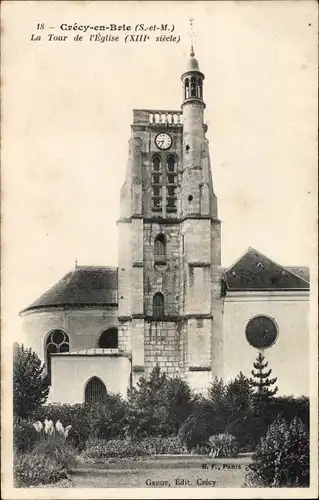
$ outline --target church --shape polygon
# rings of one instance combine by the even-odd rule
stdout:
[[[51,381],[50,402],[72,403],[99,400],[106,391],[125,395],[141,376],[147,376],[156,364],[171,377],[178,376],[186,380],[194,391],[204,394],[215,376],[227,381],[241,372],[249,376],[258,351],[263,351],[282,394],[309,395],[309,268],[276,263],[256,249],[250,247],[230,268],[221,268],[221,229],[205,124],[204,76],[192,49],[181,78],[183,91],[180,109],[134,109],[126,176],[120,195],[120,216],[118,222],[118,267],[90,266],[76,266],[57,283],[20,313],[28,344],[45,363]],[[298,361],[291,371],[291,361],[297,357]]]

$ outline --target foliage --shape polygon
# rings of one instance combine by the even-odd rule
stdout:
[[[74,463],[74,452],[72,448],[66,441],[71,427],[70,425],[64,428],[61,422],[57,421],[55,425],[52,420],[45,420],[43,425],[41,421],[37,421],[33,425],[38,434],[38,442],[34,447],[31,453],[38,456],[48,457],[60,465],[67,469]]]
[[[89,412],[87,406],[83,404],[76,404],[72,405],[68,404],[49,404],[38,409],[34,417],[40,421],[44,421],[45,419],[55,421],[53,422],[59,421],[63,422],[66,426],[71,425],[71,429],[69,433],[69,443],[74,447],[80,449],[85,446],[85,442],[89,439],[91,431],[91,412]]]
[[[193,397],[190,389],[187,383],[177,378],[171,379],[167,377],[165,373],[161,373],[158,365],[155,366],[150,375],[149,379],[141,377],[136,386],[130,391],[128,391],[128,422],[130,433],[133,437],[138,436],[142,437],[155,435],[160,436],[167,436],[177,432],[182,423],[191,412],[193,405]]]
[[[23,345],[14,344],[13,369],[13,412],[15,417],[22,418],[27,418],[31,416],[37,408],[46,402],[49,392],[49,381],[45,371],[44,365],[41,361],[37,354],[30,349],[26,349]]]
[[[199,419],[194,415],[190,415],[180,428],[179,435],[181,442],[186,448],[189,451],[197,447],[205,446],[208,440],[207,430],[205,421]]]
[[[269,412],[270,410],[272,421],[274,421],[280,414],[285,420],[289,421],[293,420],[294,417],[298,417],[303,423],[309,432],[309,398],[305,396],[296,397],[290,396],[278,396],[273,398],[271,402]]]
[[[123,437],[126,435],[128,428],[127,411],[127,404],[120,395],[107,395],[102,402],[84,406],[85,410],[89,416],[90,428],[90,437],[94,437],[104,439],[110,439],[116,437]]]
[[[226,425],[225,431],[233,435],[236,439],[238,446],[239,450],[243,452],[249,452],[254,451],[261,438],[266,434],[268,426],[264,419],[259,415],[257,415],[250,409],[244,412],[234,420],[230,422]]]
[[[24,420],[15,418],[13,422],[13,445],[15,453],[21,453],[25,452],[30,451],[36,442],[38,438],[37,433],[30,420]]]
[[[62,479],[67,477],[67,472],[63,465],[58,463],[50,457],[31,453],[26,453],[28,454],[16,455],[14,463],[14,479],[17,487],[25,487],[36,486],[40,484],[53,484]]]
[[[309,486],[309,436],[304,425],[299,419],[295,418],[289,423],[279,417],[269,428],[266,435],[259,444],[253,457],[253,463],[250,471],[247,476],[247,484],[253,486],[258,485],[262,485],[266,487],[305,487]]]
[[[251,372],[253,376],[250,380],[251,385],[255,390],[254,394],[257,398],[257,402],[265,401],[268,402],[270,398],[276,394],[278,390],[277,386],[272,389],[271,387],[277,382],[277,378],[269,378],[272,372],[271,368],[266,371],[264,370],[268,367],[268,363],[265,359],[264,355],[260,351],[257,356],[256,360],[253,365],[256,371],[252,370]]]
[[[85,449],[82,453],[82,458],[87,459],[92,459],[96,461],[102,460],[102,461],[108,458],[130,458],[146,456],[152,456],[158,454],[181,454],[183,451],[181,443],[177,436],[171,437],[153,437],[138,439],[132,439],[128,438],[124,439],[113,439],[109,440],[93,439],[88,441]]]
[[[235,437],[228,433],[222,433],[224,434],[214,435],[209,437],[209,443],[211,448],[210,452],[210,456],[217,458],[235,458],[238,454],[238,450],[236,441]]]
[[[228,422],[236,419],[251,407],[252,394],[249,379],[241,373],[227,384],[221,379],[215,378],[208,390],[208,399],[203,398],[197,402],[197,414],[205,421],[209,435],[216,435],[224,432]]]

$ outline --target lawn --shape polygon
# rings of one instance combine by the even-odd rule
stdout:
[[[117,462],[109,464],[81,464],[71,475],[74,488],[81,488],[165,488],[169,487],[192,488],[202,487],[207,488],[244,487],[246,468],[251,460],[249,456],[242,456],[236,459],[215,460],[197,456],[181,457],[156,457],[152,460]]]

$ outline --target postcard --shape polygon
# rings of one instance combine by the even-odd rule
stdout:
[[[179,1],[7,1],[2,2],[2,401],[2,473],[4,498],[310,498],[318,494],[317,383],[317,62],[318,6],[315,1]]]

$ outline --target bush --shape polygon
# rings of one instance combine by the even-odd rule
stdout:
[[[51,458],[46,456],[28,453],[26,454],[19,455],[15,458],[14,465],[14,480],[17,487],[25,487],[36,486],[40,484],[53,484],[67,477],[67,472],[63,465],[59,464]]]
[[[193,395],[187,383],[179,378],[169,378],[165,373],[161,373],[158,364],[151,372],[149,379],[141,377],[136,386],[128,394],[129,398],[128,403],[128,420],[130,433],[133,437],[160,436],[168,436],[177,433],[181,425],[193,409]]]
[[[268,428],[267,424],[264,419],[250,411],[246,411],[243,415],[239,417],[235,420],[227,424],[225,431],[230,434],[233,435],[236,439],[239,450],[243,452],[249,452],[254,451],[261,438],[265,436]]]
[[[270,412],[272,416],[272,423],[277,417],[281,416],[288,422],[292,421],[296,417],[302,421],[308,431],[309,429],[309,398],[304,396],[299,397],[287,396],[278,396],[272,400],[270,407]]]
[[[24,452],[30,451],[38,440],[37,433],[31,421],[27,420],[18,419],[14,419],[13,426],[13,445],[15,453]]]
[[[227,433],[222,433],[224,434],[214,435],[209,437],[209,442],[211,447],[210,456],[217,458],[235,458],[238,454],[238,449],[235,437]]]
[[[82,453],[82,458],[96,461],[103,460],[110,458],[130,458],[148,456],[153,456],[157,454],[181,454],[183,450],[179,439],[176,435],[175,437],[168,437],[164,438],[160,437],[156,438],[152,437],[137,440],[127,439],[113,439],[109,440],[93,439],[87,442],[86,448]]]
[[[46,402],[49,392],[49,380],[45,372],[45,368],[37,354],[30,349],[25,349],[23,345],[16,344],[14,345],[13,368],[13,410],[14,416],[21,418],[27,418],[31,416],[37,408]]]
[[[300,419],[294,418],[293,422],[287,423],[284,419],[279,418],[270,426],[265,437],[260,442],[253,457],[253,462],[251,466],[251,470],[247,475],[247,485],[252,486],[277,487],[305,487],[309,486],[309,436],[304,425]]]
[[[107,395],[104,401],[96,404],[52,404],[44,406],[36,412],[36,419],[42,421],[45,419],[51,420],[55,422],[59,420],[65,425],[72,425],[69,435],[68,440],[74,447],[80,450],[84,449],[87,440],[93,437],[105,439],[124,436],[127,430],[127,403],[118,395]]]
[[[61,421],[65,426],[72,425],[72,427],[69,434],[68,441],[74,448],[81,449],[85,447],[85,442],[89,439],[91,432],[91,414],[87,406],[83,404],[77,404],[73,405],[67,404],[49,404],[38,409],[35,415],[35,420],[43,421],[46,419],[54,422]]]
[[[179,433],[179,437],[182,444],[190,451],[199,447],[202,447],[206,445],[208,440],[206,424],[204,420],[200,420],[194,415],[190,415],[187,419],[182,425]]]

